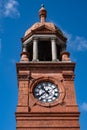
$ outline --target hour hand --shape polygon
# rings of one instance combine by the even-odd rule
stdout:
[[[41,92],[41,95],[39,97],[43,96],[45,93],[44,91],[42,94]]]

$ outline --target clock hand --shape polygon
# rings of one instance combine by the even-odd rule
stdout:
[[[46,90],[45,90],[44,86],[43,89],[49,96],[49,92]]]
[[[44,91],[39,97],[43,96],[45,93]]]

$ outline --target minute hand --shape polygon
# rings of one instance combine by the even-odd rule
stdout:
[[[49,92],[46,90],[45,90],[44,86],[43,89],[49,96]]]

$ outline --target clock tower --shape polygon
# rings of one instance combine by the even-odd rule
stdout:
[[[74,85],[74,75],[75,63],[70,60],[70,53],[66,51],[66,43],[67,39],[62,32],[55,24],[50,22],[46,22],[47,12],[43,5],[39,11],[39,16],[40,20],[41,21],[36,23],[26,31],[23,38],[22,39],[22,51],[20,61],[19,63],[16,63],[17,70],[18,88],[18,102],[16,112],[16,130],[80,130],[79,121],[79,116],[78,107],[76,101],[76,97]]]

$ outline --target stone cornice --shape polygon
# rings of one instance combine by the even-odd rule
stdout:
[[[44,68],[48,70],[51,69],[51,70],[55,69],[56,70],[60,70],[61,68],[62,72],[64,70],[70,71],[68,70],[74,71],[75,66],[75,62],[26,62],[28,63],[25,62],[23,63],[16,63],[17,71],[21,69],[24,70],[29,70],[36,69],[36,70],[41,68],[43,71],[43,67]]]
[[[67,119],[65,118],[70,117],[69,120],[71,117],[71,120],[73,116],[73,120],[75,116],[76,117],[78,118],[80,114],[80,112],[61,112],[57,113],[59,112],[49,113],[44,113],[46,112],[42,113],[38,113],[32,112],[34,113],[30,112],[29,113],[23,112],[17,112],[15,113],[16,117],[20,117],[18,116],[23,117],[28,117],[28,118],[32,116],[33,117],[41,117],[39,116],[44,117],[49,117],[47,118],[52,117],[58,117],[59,118],[60,117],[64,119],[64,118]],[[77,107],[76,105],[75,107]]]
[[[24,37],[25,38],[21,38],[22,43],[25,44],[27,40],[28,41],[30,38],[31,40],[34,35],[38,36],[37,35],[39,36],[41,35],[45,36],[45,38],[49,36],[49,34],[52,38],[52,34],[53,35],[59,39],[63,42],[66,42],[67,39],[62,37],[63,36],[59,35],[58,31],[57,33],[55,32],[56,33],[52,32],[50,33],[39,33],[41,34],[37,33],[32,33],[32,35]],[[40,36],[40,38],[41,38],[41,37]]]
[[[27,45],[29,43],[35,38],[39,39],[40,40],[48,40],[54,38],[56,38],[57,39],[59,43],[64,44],[65,42],[60,39],[60,38],[53,34],[43,34],[45,35],[41,34],[35,34],[33,35],[24,41],[23,40],[23,45]]]

